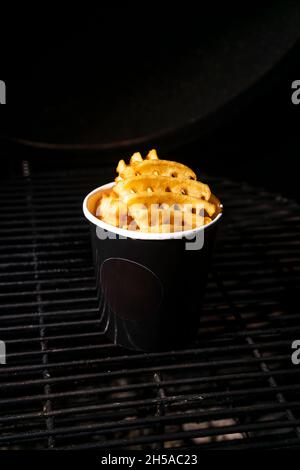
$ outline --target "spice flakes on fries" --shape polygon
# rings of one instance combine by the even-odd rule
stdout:
[[[139,152],[133,154],[128,165],[123,159],[119,161],[117,168],[118,175],[115,180],[115,185],[109,190],[103,192],[95,212],[97,217],[107,223],[124,229],[155,233],[167,233],[193,229],[210,223],[219,209],[214,201],[209,186],[197,180],[196,174],[187,166],[176,162],[159,159],[154,148],[148,154],[144,160]]]

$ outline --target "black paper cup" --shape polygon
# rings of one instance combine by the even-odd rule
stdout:
[[[217,214],[212,222],[196,229],[181,232],[153,234],[122,229],[108,224],[95,217],[96,207],[103,191],[113,187],[114,182],[96,189],[87,195],[83,204],[83,213],[90,223],[93,255],[95,265],[101,329],[114,343],[130,349],[146,351],[158,351],[177,348],[191,343],[196,336],[198,329],[202,303],[217,226],[222,214],[222,206],[216,197],[212,196],[218,208]]]

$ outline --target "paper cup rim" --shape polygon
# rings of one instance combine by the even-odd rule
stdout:
[[[112,188],[115,184],[114,182],[111,182],[96,188],[89,193],[88,193],[83,202],[83,213],[87,220],[88,220],[96,226],[126,238],[136,239],[143,240],[163,240],[180,239],[188,237],[191,237],[197,233],[205,230],[214,225],[222,216],[222,211],[209,223],[200,227],[193,229],[169,233],[149,233],[130,230],[124,229],[108,224],[101,220],[96,217],[88,210],[87,203],[89,199],[93,194]],[[222,210],[224,205],[220,204]]]

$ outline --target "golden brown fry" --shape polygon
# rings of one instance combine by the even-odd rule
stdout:
[[[196,174],[188,167],[180,163],[159,159],[155,149],[149,151],[145,159],[137,152],[133,154],[128,165],[122,160],[118,162],[116,183],[112,190],[104,192],[97,209],[96,216],[107,223],[130,230],[137,230],[154,233],[166,233],[192,229],[210,223],[218,207],[212,203],[213,198],[208,185],[196,180]]]
[[[153,158],[142,160],[140,160],[141,156],[138,152],[132,156],[130,161],[130,165],[125,164],[124,160],[120,160],[117,169],[119,176],[124,179],[140,175],[145,175],[179,177],[183,178],[196,180],[196,176],[194,172],[188,167],[180,163],[175,162],[166,160],[161,160]]]
[[[205,224],[205,218],[199,215],[185,212],[164,209],[142,210],[134,206],[130,210],[130,212],[136,221],[141,230],[142,231],[161,232],[157,229],[161,226],[167,226],[167,225],[175,227],[177,231],[190,230]]]
[[[208,201],[211,195],[211,193],[208,185],[204,184],[199,181],[181,178],[177,178],[166,176],[135,176],[137,177],[128,178],[117,183],[113,190],[122,197],[135,193],[145,192],[145,191],[158,193],[165,192],[171,192],[177,194],[181,194],[195,197],[200,199],[203,198]]]
[[[95,215],[102,220],[107,223],[116,226],[122,227],[128,223],[128,209],[126,204],[119,200],[113,192],[109,194],[104,194],[101,199],[99,204]]]
[[[210,217],[215,213],[215,206],[207,201],[185,195],[172,193],[153,193],[144,192],[137,194],[130,194],[123,197],[123,200],[129,207],[135,204],[140,204],[144,205],[148,207],[155,204],[166,204],[170,206],[177,205],[179,210],[184,211],[198,213],[204,209]]]

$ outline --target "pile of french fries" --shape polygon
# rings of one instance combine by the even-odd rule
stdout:
[[[144,159],[140,153],[134,153],[130,159],[129,165],[124,160],[120,160],[117,167],[118,175],[115,180],[115,185],[109,190],[103,192],[96,211],[96,216],[108,224],[129,230],[136,230],[153,233],[167,233],[193,229],[211,222],[217,207],[210,201],[211,193],[209,186],[197,180],[196,174],[187,166],[177,162],[159,159],[156,150],[151,150]]]

